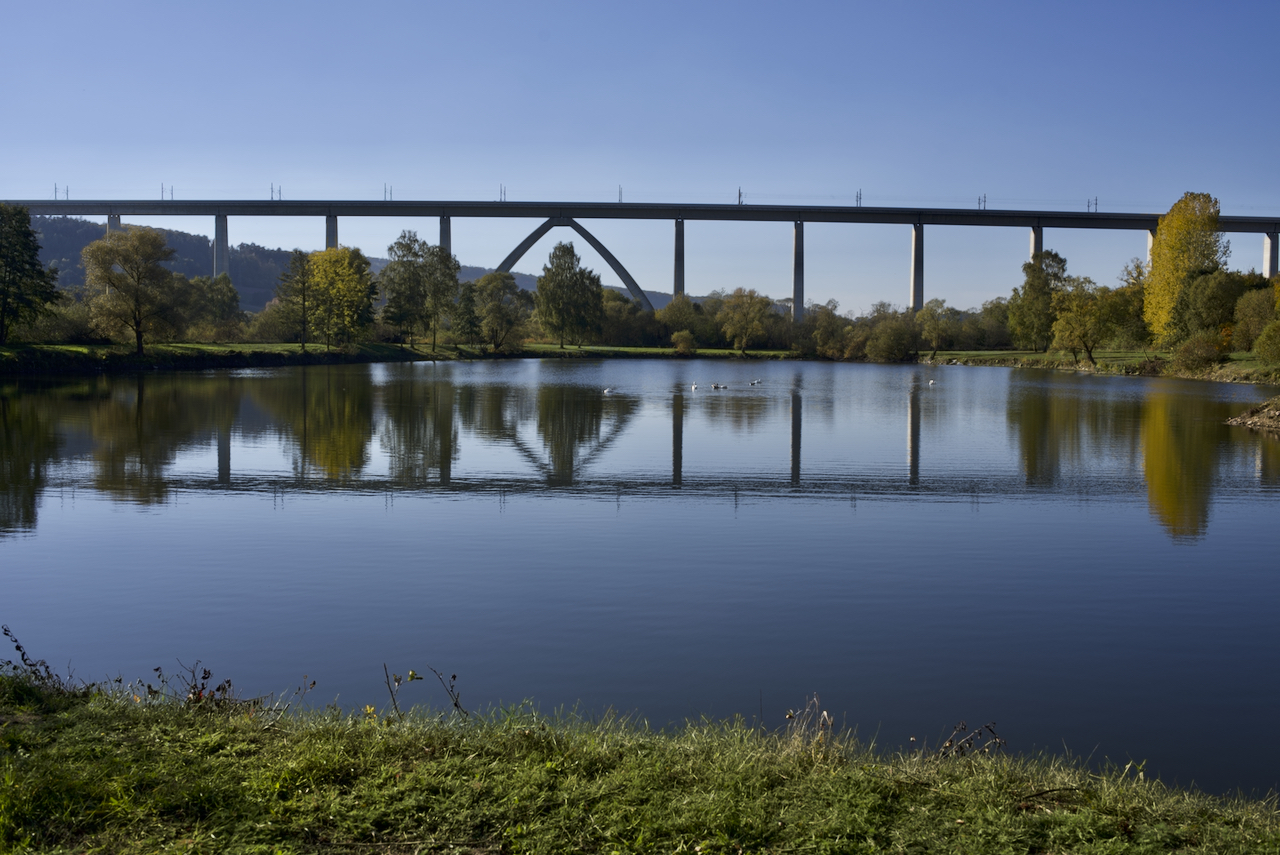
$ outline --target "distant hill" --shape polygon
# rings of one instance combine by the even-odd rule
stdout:
[[[42,262],[55,264],[59,271],[59,285],[64,288],[83,286],[85,274],[80,259],[82,248],[105,235],[105,225],[77,218],[34,216],[31,224],[39,235]],[[258,312],[273,298],[281,274],[288,268],[290,251],[279,248],[271,249],[248,242],[230,248],[230,276],[240,295],[241,309]],[[162,228],[168,243],[177,252],[167,267],[190,278],[211,275],[213,260],[213,247],[210,237]],[[462,281],[476,280],[494,269],[462,265],[459,276]],[[536,290],[536,276],[523,273],[514,273],[517,284],[525,290]],[[375,274],[388,263],[388,259],[369,256]],[[658,307],[657,295],[650,295]]]

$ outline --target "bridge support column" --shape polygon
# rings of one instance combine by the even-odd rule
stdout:
[[[329,249],[338,247],[338,219],[336,215],[326,215],[326,249]]]
[[[106,229],[107,233],[120,230],[121,228],[121,217],[117,214],[112,215],[108,215]]]
[[[675,219],[673,296],[678,296],[685,293],[685,286],[684,219]]]
[[[224,486],[230,485],[231,477],[231,431],[230,426],[224,424],[219,427],[217,437],[217,483]]]
[[[214,278],[221,274],[229,274],[229,248],[227,215],[215,215],[213,273]]]
[[[1149,268],[1151,263],[1153,246],[1156,235],[1156,230],[1148,230],[1147,237],[1147,245],[1146,262]]]
[[[1030,252],[1031,260],[1033,260],[1036,254],[1042,252],[1044,248],[1043,239],[1043,226],[1036,225],[1031,227],[1030,240]]]
[[[924,306],[924,237],[923,224],[917,223],[912,226],[911,276],[910,309],[913,313]]]
[[[1280,237],[1277,233],[1268,233],[1264,235],[1263,254],[1263,266],[1262,271],[1264,276],[1273,277],[1279,272],[1278,265],[1277,250],[1280,249],[1277,244],[1278,237]]]
[[[793,320],[797,323],[802,322],[804,315],[804,234],[802,221],[796,221],[794,225],[793,276]]]
[[[446,215],[441,215],[439,227],[440,234],[439,245],[444,249],[446,253],[452,255],[451,246],[451,221],[450,217]]]

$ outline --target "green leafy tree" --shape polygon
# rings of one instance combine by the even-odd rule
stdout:
[[[1053,295],[1063,289],[1066,281],[1066,260],[1055,252],[1048,250],[1034,254],[1031,260],[1023,265],[1024,283],[1020,288],[1015,288],[1008,301],[1008,323],[1014,342],[1021,347],[1037,351],[1047,350],[1053,338],[1053,324],[1056,317],[1053,306]]]
[[[1187,192],[1160,220],[1151,251],[1151,264],[1146,276],[1144,300],[1144,316],[1154,336],[1160,339],[1176,338],[1177,333],[1171,326],[1179,296],[1190,279],[1220,270],[1225,264],[1231,250],[1219,228],[1219,202],[1209,194]]]
[[[335,247],[311,254],[310,266],[317,306],[317,316],[321,332],[325,335],[327,346],[335,342],[350,343],[365,333],[372,321],[376,287],[369,272],[369,262],[358,248]]]
[[[477,298],[475,282],[469,282],[460,283],[458,300],[453,314],[452,325],[453,332],[458,339],[470,345],[474,345],[481,337],[481,325],[476,303]]]
[[[224,273],[214,277],[200,276],[190,280],[180,274],[175,274],[175,289],[188,339],[214,341],[235,339],[242,333],[246,318],[240,307],[240,296],[228,275]]]
[[[603,288],[599,276],[589,269],[583,267],[571,243],[557,243],[537,282],[535,301],[539,321],[548,334],[557,339],[562,350],[566,339],[579,341],[599,328],[603,312]]]
[[[1248,274],[1222,269],[1207,274],[1191,277],[1184,285],[1179,294],[1166,330],[1170,339],[1181,341],[1198,332],[1209,331],[1219,334],[1229,332],[1234,321],[1236,304],[1247,291],[1268,287],[1267,279],[1255,272]]]
[[[1110,337],[1114,327],[1110,299],[1111,289],[1097,286],[1089,277],[1069,277],[1064,288],[1052,295],[1053,306],[1056,316],[1052,329],[1054,335],[1053,346],[1059,349],[1070,351],[1078,362],[1078,353],[1083,350],[1089,363],[1096,365],[1093,355],[1094,349],[1103,341]]]
[[[759,294],[753,289],[746,289],[739,287],[726,298],[717,316],[725,335],[740,352],[745,354],[747,347],[765,336],[766,331],[765,323],[774,303],[769,297]]]
[[[1274,292],[1268,287],[1249,291],[1239,298],[1235,310],[1235,326],[1233,336],[1233,344],[1239,351],[1247,351],[1252,349],[1254,343],[1265,327],[1277,317]]]
[[[281,274],[276,291],[277,300],[283,308],[285,324],[295,330],[304,352],[307,344],[309,331],[314,325],[317,303],[311,267],[311,256],[304,251],[295,249],[290,255],[288,270]]]
[[[402,334],[408,331],[413,346],[412,334],[420,327],[426,325],[428,318],[427,300],[426,255],[430,245],[418,238],[416,232],[406,229],[388,248],[389,264],[379,273],[379,283],[386,301],[382,311],[383,320],[399,329]]]
[[[44,267],[39,260],[40,246],[36,233],[31,226],[29,213],[26,208],[0,204],[0,345],[6,344],[12,328],[35,320],[48,311],[48,307],[61,298],[56,286],[58,275],[56,269]]]
[[[884,363],[905,361],[917,352],[919,339],[919,331],[914,315],[910,312],[892,312],[880,316],[866,341],[865,356],[872,361]]]
[[[1126,264],[1119,277],[1120,286],[1111,291],[1108,299],[1110,316],[1113,322],[1113,342],[1123,348],[1145,348],[1151,343],[1151,333],[1144,316],[1144,301],[1147,266],[1142,259],[1135,257]]]
[[[173,274],[163,265],[175,255],[162,233],[151,228],[131,227],[126,230],[113,232],[85,247],[81,254],[87,285],[96,292],[91,301],[91,312],[95,326],[109,335],[128,330],[134,337],[136,355],[143,355],[145,337],[172,333],[179,320]]]
[[[930,358],[934,358],[939,348],[952,342],[960,329],[961,320],[960,313],[957,309],[947,306],[944,299],[934,299],[927,302],[916,315],[916,321],[920,329],[922,339],[932,347]]]
[[[423,254],[426,315],[432,330],[432,351],[436,349],[438,331],[442,320],[451,316],[458,294],[459,286],[458,276],[460,265],[456,258],[441,246],[428,246]]]
[[[530,307],[525,294],[518,286],[512,274],[505,272],[493,272],[485,275],[475,283],[477,309],[482,335],[493,351],[501,349],[515,330],[520,328],[528,316]]]

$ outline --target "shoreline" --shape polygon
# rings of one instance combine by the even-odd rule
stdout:
[[[923,851],[1275,852],[1280,843],[1276,797],[1215,796],[1144,777],[1142,762],[1091,767],[1079,758],[1008,753],[998,737],[958,729],[945,743],[892,753],[835,730],[814,699],[781,731],[766,731],[743,720],[702,721],[660,732],[624,718],[542,714],[528,703],[485,713],[418,708],[400,712],[398,675],[387,707],[300,709],[307,686],[284,698],[242,699],[196,674],[162,677],[159,689],[145,683],[74,685],[25,658],[0,670],[0,768],[4,769],[0,841],[22,851],[195,852],[307,852],[372,848],[385,852],[666,852]]]

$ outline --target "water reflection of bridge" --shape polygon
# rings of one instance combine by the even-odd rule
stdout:
[[[146,376],[104,379],[0,390],[0,454],[0,533],[34,528],[40,494],[88,486],[114,498],[142,504],[165,502],[175,491],[416,493],[501,494],[573,493],[584,496],[797,496],[825,499],[921,497],[962,501],[1053,492],[1092,497],[1145,494],[1153,515],[1175,536],[1197,536],[1206,530],[1211,492],[1280,484],[1280,444],[1257,439],[1250,450],[1230,440],[1218,413],[1179,407],[1177,396],[1154,390],[1144,397],[1046,393],[1031,375],[1011,374],[1006,405],[1015,466],[966,470],[960,461],[923,467],[929,425],[945,423],[946,398],[923,385],[919,371],[904,377],[905,457],[900,464],[850,471],[840,463],[824,471],[811,451],[809,472],[803,468],[805,392],[798,371],[789,386],[766,393],[692,393],[678,385],[661,402],[571,385],[455,384],[447,371],[434,378],[417,369],[392,367],[380,381],[348,371],[320,369],[279,376]],[[765,425],[785,442],[779,411],[785,403],[789,416],[790,464],[763,471],[732,460],[718,472],[687,464],[686,433],[691,412],[712,425],[730,424],[750,434]],[[635,427],[638,414],[669,413],[671,470],[651,459],[634,471],[608,468],[608,456]],[[234,454],[272,437],[280,441],[290,463],[278,472],[235,466]],[[492,459],[479,450],[480,467],[460,468],[463,429],[481,444],[513,451],[516,464],[491,473],[481,467]],[[1125,458],[1095,471],[1090,461],[1097,445]],[[385,454],[386,471],[373,473],[370,463],[375,440]],[[183,452],[216,450],[216,459],[193,463]],[[1256,456],[1247,466],[1224,466],[1227,454]]]

